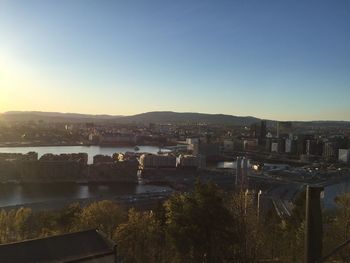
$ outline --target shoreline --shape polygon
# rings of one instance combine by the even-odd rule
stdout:
[[[85,182],[69,181],[34,181],[32,182],[0,182],[0,185],[23,185],[21,186],[30,185],[53,185],[51,184],[60,185],[60,184],[65,185],[107,185],[105,184],[112,185],[132,185],[136,186],[140,184],[138,183],[131,182],[125,181],[89,181]]]
[[[18,209],[22,207],[31,209],[34,211],[45,211],[49,210],[53,211],[57,211],[65,208],[71,204],[76,203],[83,207],[88,205],[93,202],[96,202],[104,200],[109,200],[118,204],[125,208],[147,208],[155,206],[160,200],[164,200],[170,196],[175,190],[169,191],[163,191],[151,193],[132,194],[120,195],[102,196],[82,198],[72,198],[51,200],[10,205],[0,207],[0,210],[8,211],[14,209]]]
[[[95,146],[103,148],[116,147],[129,147],[142,146],[146,146],[159,147],[159,145],[155,144],[144,144],[140,145],[136,144],[92,144],[82,143],[84,144],[78,143],[70,143],[62,144],[42,143],[32,143],[28,144],[18,143],[12,143],[8,144],[4,143],[0,143],[0,148],[9,148],[24,147],[22,148],[29,147],[63,147],[68,146],[66,147],[73,146],[71,147],[78,146],[84,146],[86,147]],[[162,149],[165,147],[161,147]]]

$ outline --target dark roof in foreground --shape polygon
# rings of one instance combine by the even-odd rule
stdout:
[[[114,254],[114,243],[110,240],[101,232],[95,229],[93,230],[89,230],[44,238],[38,239],[28,240],[20,242],[0,245],[0,261],[3,262],[19,263],[60,262],[64,262],[85,259],[107,255]]]

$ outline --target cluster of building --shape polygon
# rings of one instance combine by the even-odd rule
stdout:
[[[204,157],[199,155],[182,155],[182,154],[177,157],[172,154],[142,154],[139,160],[141,169],[152,168],[196,168],[194,169],[200,168],[204,168],[206,165],[206,161]]]
[[[0,153],[0,161],[34,161],[38,160],[38,153],[34,152],[29,152],[25,154],[17,153]]]
[[[90,165],[87,163],[88,157],[87,153],[65,154],[56,155],[52,154],[45,154],[38,159],[37,153],[19,154],[4,153],[0,155],[0,182],[4,183],[9,182],[17,183],[44,182],[116,182],[137,183],[137,173],[139,165],[136,159],[131,160],[127,159],[122,160],[106,156],[94,156],[94,163]],[[117,154],[113,156],[119,156]]]
[[[306,162],[318,161],[335,162],[339,161],[349,163],[349,158],[350,140],[348,135],[336,131],[328,132],[316,130],[307,130],[297,127],[293,127],[292,122],[285,122],[269,123],[264,120],[258,124],[254,124],[241,130],[237,129],[236,133],[232,132],[226,132],[226,134],[219,136],[212,134],[208,136],[194,137],[188,138],[183,142],[188,145],[187,150],[195,155],[201,155],[206,156],[207,160],[217,160],[224,159],[225,156],[236,156],[244,153],[256,153],[262,156],[267,156],[271,155],[277,158],[300,160]]]
[[[93,133],[89,134],[89,140],[90,142],[95,144],[112,146],[115,145],[136,145],[137,141],[137,137],[136,135],[131,133],[111,132],[106,132],[100,133],[95,130]]]
[[[61,154],[57,155],[48,153],[43,155],[39,158],[37,153],[19,154],[0,154],[0,181],[3,182],[97,182],[137,182],[137,173],[139,169],[143,170],[153,168],[196,169],[206,167],[206,161],[205,156],[184,154],[176,155],[172,153],[154,154],[130,152],[124,153],[116,153],[112,155],[94,155],[92,164],[88,164],[88,155],[84,153]]]
[[[348,150],[343,148],[350,148],[349,139],[340,134],[331,134],[329,135],[318,132],[312,132],[304,133],[293,129],[292,122],[277,122],[277,131],[275,137],[270,133],[263,134],[262,142],[265,146],[265,150],[268,152],[283,154],[299,158],[303,161],[337,161],[337,160],[341,161],[340,154],[345,152]],[[260,124],[262,128],[264,125]]]
[[[86,153],[81,153],[61,154],[57,155],[55,154],[48,153],[43,155],[42,155],[39,160],[42,161],[61,162],[76,162],[78,163],[82,166],[86,166],[88,162],[88,154]]]

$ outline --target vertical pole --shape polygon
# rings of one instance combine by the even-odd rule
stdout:
[[[320,195],[323,190],[323,187],[319,187],[307,186],[306,193],[306,206],[305,229],[305,263],[314,263],[322,257],[322,218],[320,200]]]
[[[115,262],[116,263],[120,262],[119,261],[118,258],[117,245],[114,245],[113,250],[114,250]]]
[[[262,192],[261,190],[258,191],[257,206],[257,217],[259,223],[260,211],[260,199]]]
[[[244,193],[245,198],[244,199],[244,210],[245,216],[247,213],[247,204],[248,200],[247,200],[249,192],[249,191],[247,188],[246,191]]]
[[[236,179],[235,183],[237,187],[240,186],[241,179],[242,167],[241,169],[242,161],[241,157],[237,157],[236,162]],[[242,191],[242,189],[239,190]]]

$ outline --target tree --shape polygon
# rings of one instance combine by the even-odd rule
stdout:
[[[350,237],[350,193],[345,193],[335,198],[335,202],[338,208],[337,219],[336,221],[342,231],[340,231],[340,238],[344,241],[349,239]]]
[[[306,191],[301,191],[295,200],[293,209],[290,217],[286,218],[285,223],[283,234],[283,239],[287,241],[286,249],[284,249],[284,255],[286,262],[302,262],[304,253],[304,245],[305,233],[304,229],[305,223],[306,199]]]
[[[326,222],[327,222],[324,233],[324,242],[325,252],[328,253],[335,248],[344,242],[350,239],[350,193],[345,193],[335,198],[335,202],[337,206],[337,209],[333,215],[328,215]],[[348,249],[342,249],[333,257],[339,257],[344,262],[350,262],[350,253]]]
[[[22,240],[30,237],[32,229],[31,224],[32,211],[30,208],[26,208],[20,207],[16,212],[14,218],[14,227],[16,230],[16,239],[18,240]]]
[[[123,262],[132,263],[162,262],[164,258],[162,254],[167,250],[164,247],[164,233],[155,215],[152,211],[144,212],[138,212],[132,208],[128,214],[128,222],[119,225],[115,234],[115,239],[117,242],[118,254],[123,258]]]
[[[125,217],[123,209],[118,205],[111,201],[105,200],[103,201],[95,202],[84,208],[82,210],[80,217],[80,222],[84,228],[97,228],[103,231],[107,235],[112,238],[114,231],[119,224],[122,223]]]
[[[8,239],[8,217],[7,213],[3,208],[0,212],[0,243],[6,243]]]
[[[232,258],[231,247],[236,237],[235,234],[231,214],[224,204],[223,199],[218,189],[212,184],[205,185],[198,182],[193,193],[181,194],[173,196],[165,203],[167,231],[171,243],[176,250],[180,262],[224,262]]]
[[[81,216],[82,210],[79,203],[75,203],[71,204],[66,208],[61,211],[58,217],[58,221],[60,225],[63,232],[65,233],[80,230],[81,227],[79,223],[79,220]]]
[[[258,218],[257,207],[254,201],[255,195],[254,193],[239,192],[229,196],[228,200],[226,201],[232,215],[232,220],[234,223],[234,228],[236,232],[236,242],[234,246],[232,251],[235,262],[256,262],[262,254],[261,252],[264,239],[263,229],[261,226],[262,217]]]
[[[267,211],[266,215],[263,219],[262,228],[262,234],[263,242],[261,250],[262,252],[262,256],[267,259],[274,260],[281,257],[283,255],[283,251],[288,248],[285,241],[280,239],[284,236],[283,228],[283,224],[281,219],[273,208]]]

